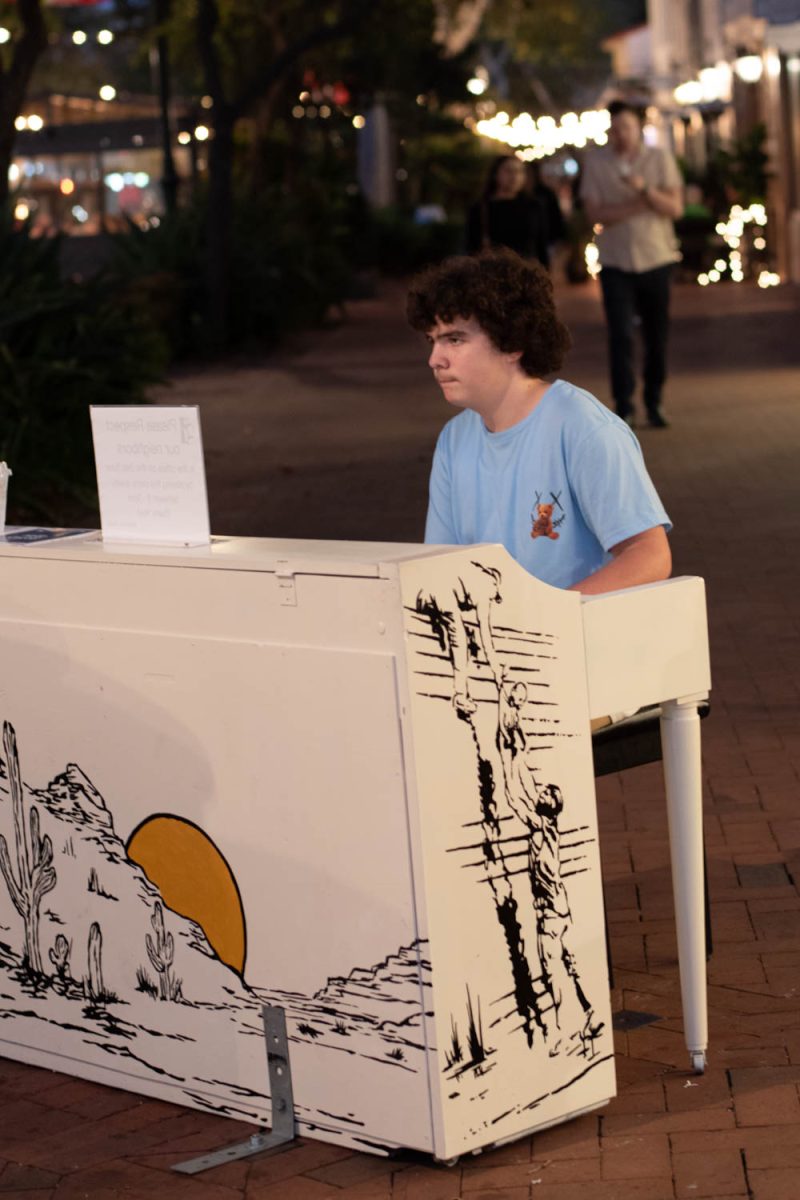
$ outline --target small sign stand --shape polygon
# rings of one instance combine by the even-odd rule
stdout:
[[[265,1033],[272,1114],[272,1127],[270,1131],[255,1133],[247,1140],[175,1165],[172,1170],[180,1173],[193,1174],[234,1161],[271,1151],[294,1141],[296,1135],[293,1100],[293,1093],[284,1008],[264,1006],[262,1011]]]
[[[146,406],[91,406],[90,412],[94,445],[103,541],[184,547],[209,545],[211,539],[204,460],[198,408],[194,406],[178,407]]]

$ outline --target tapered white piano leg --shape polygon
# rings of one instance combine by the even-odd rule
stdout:
[[[706,943],[705,938],[701,747],[700,721],[696,700],[686,703],[670,701],[662,705],[661,731],[666,795],[684,1027],[692,1068],[700,1074],[704,1070],[707,1039]]]

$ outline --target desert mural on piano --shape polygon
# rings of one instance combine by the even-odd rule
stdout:
[[[435,1035],[445,1090],[467,1141],[483,1126],[504,1133],[516,1123],[521,1128],[548,1105],[570,1112],[589,1106],[595,1093],[613,1094],[612,1046],[594,796],[577,598],[534,583],[503,553],[477,547],[461,556],[412,566],[403,573],[409,671],[415,709],[417,776],[425,813],[438,812],[435,827],[424,830],[429,899],[428,916],[436,1012],[450,1011],[449,1029],[438,1026]]]
[[[267,1121],[270,1115],[262,1005],[280,1006],[285,1012],[293,1077],[296,1119],[302,1132],[379,1153],[387,1149],[374,1127],[392,1127],[382,1108],[403,1113],[399,1128],[414,1143],[431,1137],[426,1116],[427,1085],[423,1017],[431,985],[426,943],[419,938],[388,952],[380,962],[354,963],[310,992],[281,988],[280,982],[247,970],[248,921],[233,871],[218,847],[195,823],[173,814],[154,813],[141,822],[124,842],[116,832],[113,812],[86,774],[74,762],[42,788],[23,782],[21,753],[14,727],[5,721],[0,769],[0,1055],[13,1045],[50,1049],[57,1057],[52,1064],[83,1075],[244,1120]],[[267,914],[252,913],[252,934],[259,938]]]

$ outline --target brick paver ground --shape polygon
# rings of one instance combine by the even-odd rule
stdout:
[[[703,725],[707,845],[716,952],[709,966],[711,1039],[707,1074],[690,1076],[682,1038],[663,790],[657,765],[600,780],[601,842],[615,973],[614,1008],[655,1014],[656,1022],[617,1035],[619,1096],[601,1111],[445,1170],[413,1156],[384,1161],[308,1140],[279,1155],[226,1166],[193,1178],[170,1174],[171,1163],[250,1134],[250,1127],[0,1059],[0,1200],[58,1200],[179,1197],[189,1200],[594,1200],[735,1200],[799,1200],[800,1184],[800,709],[800,394],[798,296],[787,290],[762,292],[744,285],[710,292],[682,286],[676,296],[669,431],[640,433],[652,472],[675,522],[675,573],[701,573],[708,582],[714,685],[712,714]],[[214,528],[219,532],[419,540],[430,447],[444,416],[412,337],[402,327],[399,293],[353,306],[349,322],[269,361],[181,376],[166,401],[202,403]],[[566,290],[561,301],[577,342],[565,375],[606,397],[603,338],[595,290]]]

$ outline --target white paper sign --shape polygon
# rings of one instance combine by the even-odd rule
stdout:
[[[198,409],[193,407],[114,406],[90,406],[95,455],[103,540],[169,545],[201,545],[210,543],[210,528],[204,463]]]

